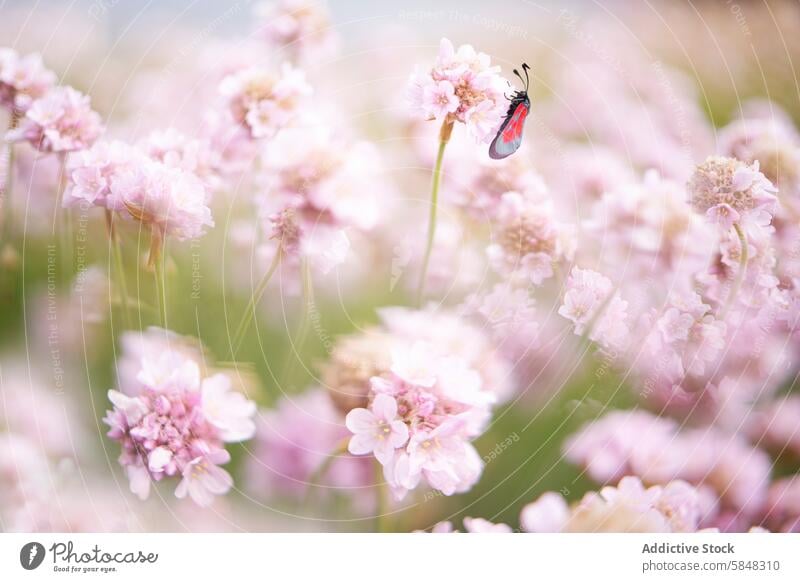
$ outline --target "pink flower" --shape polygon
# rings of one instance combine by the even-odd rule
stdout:
[[[617,348],[624,347],[629,339],[629,329],[626,323],[627,315],[627,302],[618,297],[609,279],[595,271],[573,267],[567,283],[562,305],[557,312],[575,324],[575,333],[579,335],[584,333],[588,330],[590,339],[608,347]]]
[[[511,533],[511,527],[502,523],[496,524],[482,518],[475,518],[465,517],[463,521],[465,529],[470,533]]]
[[[521,526],[524,531],[534,533],[552,533],[561,531],[569,519],[569,508],[567,503],[561,495],[554,492],[545,492],[536,501],[525,506],[522,511],[520,517]]]
[[[220,84],[220,93],[226,100],[234,120],[247,128],[252,138],[256,139],[273,137],[296,117],[303,99],[311,94],[311,90],[302,73],[288,65],[284,65],[279,76],[264,68],[253,67],[242,70],[227,77]]]
[[[695,322],[694,318],[688,313],[683,313],[676,308],[672,307],[666,311],[662,317],[658,320],[657,326],[663,337],[665,342],[670,343],[681,340],[684,341],[688,339],[690,330]]]
[[[157,231],[162,236],[173,236],[180,240],[202,237],[206,228],[214,225],[210,210],[207,205],[207,192],[202,182],[194,175],[158,162],[146,160],[144,162],[127,167],[116,175],[112,181],[110,193],[114,201],[119,200],[130,216]]]
[[[197,505],[205,507],[212,503],[215,495],[225,495],[233,485],[233,481],[229,473],[217,465],[227,463],[230,459],[230,455],[225,450],[218,450],[204,457],[197,457],[188,463],[182,473],[183,477],[175,491],[175,496],[182,499],[188,494]]]
[[[325,501],[334,495],[349,497],[355,508],[373,512],[372,498],[362,495],[364,488],[374,484],[373,460],[366,457],[358,457],[345,453],[337,452],[343,442],[353,434],[344,426],[344,415],[334,405],[325,389],[318,386],[301,394],[282,397],[273,409],[259,411],[253,454],[248,456],[246,475],[248,490],[258,497],[272,499],[281,496],[297,499],[306,499],[314,479],[313,498]],[[324,466],[328,467],[323,471],[319,470]]]
[[[307,61],[316,56],[333,54],[338,44],[326,2],[315,0],[279,0],[258,3],[255,10],[258,21],[257,33],[274,49],[285,51],[295,60]]]
[[[423,88],[423,99],[427,110],[431,112],[434,117],[441,118],[457,110],[459,105],[459,101],[455,94],[455,90],[452,83],[447,80],[442,80],[437,83],[428,85]]]
[[[26,112],[18,128],[8,132],[7,137],[10,141],[28,141],[34,147],[43,152],[50,153],[66,153],[89,148],[101,134],[103,130],[100,116],[90,108],[90,98],[70,87],[57,87],[32,103]]]
[[[553,265],[572,259],[574,248],[571,229],[558,223],[554,218],[552,205],[536,201],[527,195],[514,192],[504,193],[495,212],[495,241],[487,250],[492,266],[502,275],[512,275],[514,280],[529,281],[535,285],[539,285],[546,279],[553,275]]]
[[[223,374],[216,374],[202,381],[202,407],[203,413],[210,423],[219,430],[221,438],[226,442],[238,442],[251,439],[255,433],[255,424],[252,419],[256,410],[255,403],[247,399],[243,394],[232,390],[230,378]]]
[[[0,48],[0,105],[16,113],[24,113],[30,106],[32,102],[44,96],[55,84],[56,77],[53,72],[45,68],[40,54],[34,53],[22,57],[14,50],[10,48]]]
[[[464,123],[471,134],[479,142],[486,142],[493,136],[506,111],[508,103],[504,96],[507,84],[499,74],[499,67],[491,67],[489,56],[477,52],[469,45],[463,45],[456,51],[449,40],[442,38],[438,57],[433,67],[427,71],[417,69],[410,79],[408,92],[409,100],[414,111],[423,117],[440,121],[459,122]]]
[[[684,483],[677,482],[669,484],[666,490],[658,486],[645,489],[640,480],[634,477],[624,477],[617,487],[604,487],[599,494],[588,493],[574,509],[563,531],[592,533],[596,532],[689,532],[697,530],[699,514],[698,500],[695,490]]]
[[[182,479],[175,493],[181,499],[188,494],[198,505],[208,505],[215,495],[222,495],[231,488],[231,476],[217,465],[229,462],[230,456],[224,448],[225,442],[238,442],[250,438],[255,432],[252,416],[256,405],[230,390],[230,382],[219,374],[202,380],[197,362],[179,352],[167,350],[159,354],[157,359],[142,358],[137,376],[138,384],[129,395],[111,389],[108,394],[113,407],[104,420],[110,428],[108,436],[122,444],[122,453],[119,460],[128,475],[131,490],[142,499],[148,498],[151,482],[181,475]]]
[[[71,206],[81,201],[87,202],[93,205],[117,211],[123,211],[125,207],[118,193],[113,191],[114,182],[126,172],[132,171],[135,166],[146,163],[146,158],[139,150],[121,141],[98,141],[90,149],[74,153],[69,159],[67,171],[70,179],[64,196],[64,206]]]
[[[745,221],[759,223],[762,219],[762,214],[766,213],[768,221],[777,202],[776,189],[773,185],[759,170],[758,160],[749,165],[733,158],[711,156],[696,168],[687,186],[691,204],[697,212],[705,214],[713,221],[727,228],[734,223]]]
[[[352,454],[361,455],[373,453],[378,461],[385,465],[393,456],[396,449],[407,443],[409,436],[408,428],[405,423],[397,418],[397,403],[394,398],[385,394],[378,394],[373,401],[370,409],[357,408],[349,412],[346,418],[346,426],[355,435],[349,440],[348,449]]]

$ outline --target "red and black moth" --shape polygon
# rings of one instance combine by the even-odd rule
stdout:
[[[489,148],[489,156],[493,159],[503,159],[514,153],[521,146],[524,124],[530,109],[530,103],[528,92],[530,82],[528,72],[530,67],[524,62],[521,67],[525,75],[525,80],[515,68],[513,72],[524,84],[524,89],[515,92],[510,99],[510,105],[505,118]]]

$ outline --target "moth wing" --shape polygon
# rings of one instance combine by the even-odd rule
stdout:
[[[489,149],[489,154],[492,159],[502,159],[514,153],[521,145],[524,126],[530,107],[528,101],[521,101],[507,118],[501,126]]]

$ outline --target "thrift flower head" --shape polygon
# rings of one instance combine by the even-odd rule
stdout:
[[[10,48],[0,48],[0,105],[13,112],[24,113],[30,106],[32,102],[44,96],[55,84],[56,77],[53,72],[45,68],[40,55],[36,53],[21,56],[14,50]]]
[[[477,52],[471,45],[462,45],[456,50],[448,39],[442,39],[438,56],[432,68],[426,71],[418,68],[410,78],[409,97],[412,107],[421,116],[439,121],[452,123],[457,121],[465,124],[471,135],[479,142],[486,142],[493,137],[505,114],[508,104],[504,94],[508,87],[507,83],[499,74],[499,67],[491,67],[489,55]]]
[[[575,247],[572,232],[556,222],[553,216],[552,208],[547,204],[534,203],[517,192],[509,192],[503,195],[498,209],[496,223],[497,227],[496,241],[487,250],[493,265],[500,273],[514,276],[537,286],[554,274],[553,265],[563,260],[571,260]]]
[[[433,346],[421,343],[395,347],[393,351],[391,369],[388,375],[372,377],[370,403],[367,408],[356,408],[347,414],[346,425],[354,435],[350,440],[349,449],[352,454],[373,454],[384,467],[384,474],[396,497],[401,498],[423,479],[432,487],[448,495],[468,490],[481,474],[482,462],[470,441],[481,433],[490,413],[489,408],[496,398],[491,392],[485,390],[479,372],[469,368],[463,359],[438,353]]]
[[[284,495],[293,498],[303,498],[307,495],[313,479],[320,487],[314,490],[314,498],[326,498],[333,494],[347,494],[352,491],[352,501],[359,505],[365,497],[371,503],[370,496],[357,495],[374,482],[374,470],[370,460],[336,452],[343,442],[351,434],[344,425],[344,415],[334,407],[328,393],[320,388],[314,388],[301,394],[283,397],[272,410],[260,410],[252,456],[248,457],[246,472],[248,489],[261,498],[269,496]],[[327,463],[325,471],[319,469]]]
[[[646,488],[637,477],[624,477],[616,487],[603,487],[599,493],[588,492],[578,504],[568,508],[566,501],[558,494],[550,492],[544,494],[536,501],[526,506],[522,512],[521,523],[525,531],[544,533],[562,532],[585,533],[608,532],[696,532],[700,523],[701,509],[700,495],[696,489],[683,481],[672,481],[664,487],[658,486]]]
[[[334,35],[329,12],[324,1],[318,0],[279,0],[256,4],[255,12],[259,21],[258,33],[271,47],[282,50],[292,56],[294,60],[304,60],[318,54],[333,52],[337,39]]]
[[[112,389],[108,394],[113,406],[104,420],[111,427],[107,435],[122,444],[121,465],[126,469],[132,491],[142,499],[148,498],[151,482],[170,477],[183,477],[174,494],[180,498],[190,496],[198,505],[210,505],[215,495],[225,494],[232,485],[231,476],[218,465],[228,463],[230,456],[223,446],[227,442],[239,442],[251,438],[255,432],[254,422],[255,404],[233,390],[229,378],[221,373],[202,379],[198,363],[175,352],[163,352],[157,360],[142,359],[137,377],[139,388],[135,394],[125,394]]]
[[[149,161],[128,168],[116,177],[112,184],[112,195],[118,198],[130,216],[148,226],[163,236],[168,235],[184,240],[202,236],[206,228],[214,225],[210,210],[207,205],[207,191],[202,181],[194,175],[154,161]]]
[[[69,158],[67,170],[69,181],[64,197],[65,207],[84,201],[113,211],[123,211],[125,206],[118,189],[114,188],[116,180],[127,172],[132,172],[136,166],[147,163],[145,157],[138,149],[123,142],[101,140],[89,149],[77,152]]]
[[[42,97],[33,102],[27,110],[18,128],[8,132],[7,137],[10,141],[28,141],[32,146],[45,153],[66,153],[89,148],[103,131],[100,115],[91,109],[89,97],[70,87],[57,87],[48,92]]]
[[[687,186],[692,207],[698,212],[707,216],[710,221],[727,228],[750,217],[762,219],[762,214],[771,215],[772,208],[777,200],[775,195],[777,191],[772,184],[759,170],[759,165],[757,161],[749,165],[735,159],[711,156],[695,168]]]
[[[220,83],[220,93],[226,100],[234,120],[246,128],[253,139],[272,138],[297,115],[301,100],[311,94],[311,87],[306,83],[303,73],[285,64],[279,76],[261,67],[251,67],[228,76]]]
[[[580,335],[588,331],[590,339],[610,347],[622,347],[628,342],[629,329],[626,323],[628,303],[617,296],[610,280],[601,274],[590,270],[573,267],[567,282],[563,303],[557,312],[575,324],[575,333]]]

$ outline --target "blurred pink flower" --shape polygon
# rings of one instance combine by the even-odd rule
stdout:
[[[259,3],[255,6],[255,15],[257,19],[257,34],[267,42],[272,49],[283,51],[297,61],[305,61],[320,55],[328,56],[334,53],[337,45],[337,40],[326,3],[322,0],[279,0]]]
[[[497,209],[494,226],[497,230],[495,241],[487,249],[491,264],[502,275],[510,276],[517,280],[538,285],[554,275],[554,266],[572,260],[575,245],[574,234],[570,228],[557,222],[554,217],[552,205],[528,199],[525,195],[515,192],[508,192],[502,195]]]
[[[691,205],[698,212],[707,216],[711,222],[729,228],[732,224],[747,221],[757,224],[768,223],[777,202],[777,191],[770,181],[759,171],[759,164],[757,160],[750,165],[732,158],[728,158],[711,156],[696,168],[687,186]]]
[[[521,520],[525,531],[544,533],[562,532],[585,533],[610,532],[637,532],[642,533],[693,532],[698,530],[701,511],[698,492],[694,488],[682,481],[672,481],[664,487],[656,486],[646,489],[638,478],[627,476],[620,481],[617,487],[604,487],[598,493],[588,492],[579,503],[571,507],[556,493],[545,493],[536,502],[524,507]]]
[[[19,127],[8,132],[6,138],[12,142],[26,141],[39,150],[46,153],[67,153],[87,149],[96,141],[104,129],[99,115],[90,108],[90,98],[70,87],[58,87],[51,90],[30,105],[20,123]]]
[[[628,303],[619,297],[610,280],[601,274],[592,270],[573,267],[567,282],[562,304],[558,311],[560,315],[573,322],[575,334],[580,335],[588,333],[589,338],[604,346],[617,349],[625,346],[629,340],[629,328],[626,322]]]
[[[0,48],[0,105],[8,110],[18,114],[23,113],[29,108],[32,102],[44,96],[54,85],[56,81],[56,75],[44,66],[41,56],[36,52],[21,57],[13,48]]]
[[[252,138],[272,138],[298,115],[302,99],[311,94],[311,88],[306,82],[302,72],[284,64],[279,75],[274,74],[267,69],[260,67],[251,67],[232,74],[222,80],[219,90],[221,95],[225,98],[233,118],[238,123],[247,128]]]
[[[371,487],[374,482],[372,463],[367,458],[357,458],[338,450],[350,433],[344,425],[344,417],[334,406],[326,390],[315,388],[298,395],[283,396],[274,409],[259,412],[253,449],[246,466],[246,483],[249,491],[260,498],[278,498],[282,495],[300,499],[307,498],[314,478],[315,498],[326,500],[335,494],[351,498],[357,508],[362,508],[364,500],[371,506],[372,498],[361,494],[363,487]],[[323,473],[319,471],[324,464],[329,464]]]

